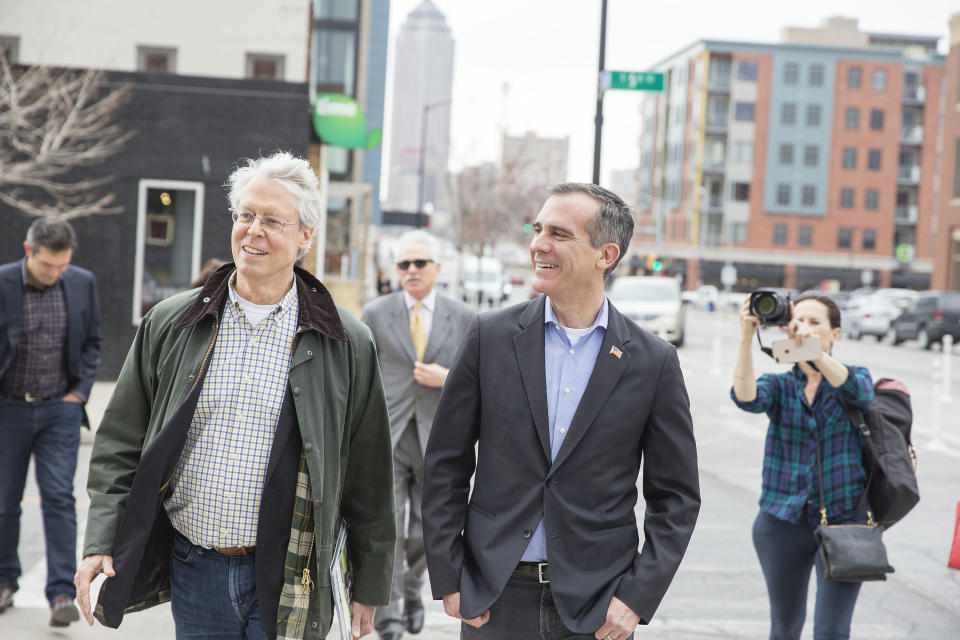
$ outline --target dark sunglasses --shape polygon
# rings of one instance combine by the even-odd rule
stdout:
[[[404,271],[408,270],[411,265],[415,265],[419,269],[425,268],[428,263],[432,263],[434,261],[431,259],[418,259],[414,260],[403,260],[396,263],[398,268]]]

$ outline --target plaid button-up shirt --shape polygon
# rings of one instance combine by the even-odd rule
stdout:
[[[173,490],[165,506],[174,527],[197,546],[222,548],[255,545],[260,501],[277,422],[283,401],[298,316],[298,300],[295,286],[282,299],[271,314],[254,328],[246,318],[234,293],[225,306],[216,343],[183,451],[173,476]]]
[[[22,267],[23,292],[22,297],[22,333],[16,356],[0,382],[0,394],[10,396],[23,396],[27,394],[38,397],[51,397],[66,394],[69,385],[66,368],[65,347],[67,335],[67,311],[62,281],[58,279],[52,286],[42,289],[36,287],[29,282],[25,261]]]
[[[873,399],[873,384],[869,371],[864,367],[848,366],[848,378],[844,384],[835,388],[825,380],[821,380],[812,404],[807,403],[804,393],[807,377],[798,365],[788,372],[762,375],[757,381],[757,396],[752,402],[739,402],[731,387],[731,397],[740,408],[753,413],[766,413],[770,419],[766,440],[762,476],[761,509],[782,520],[799,524],[809,500],[807,513],[818,518],[820,502],[816,444],[820,442],[823,470],[823,488],[828,518],[832,518],[855,508],[865,488],[866,476],[861,460],[862,448],[859,432],[852,425],[844,410],[842,402],[864,410]]]

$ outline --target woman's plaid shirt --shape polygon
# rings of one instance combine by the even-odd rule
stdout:
[[[844,384],[835,388],[825,380],[821,381],[812,404],[807,403],[804,393],[807,377],[798,365],[789,371],[778,374],[764,374],[757,381],[757,397],[751,402],[739,402],[731,387],[731,397],[742,410],[755,413],[765,412],[770,419],[766,440],[762,477],[761,509],[782,520],[799,523],[808,504],[812,506],[806,513],[818,513],[820,504],[816,444],[819,439],[823,461],[823,487],[828,519],[855,509],[865,487],[866,475],[861,461],[862,451],[860,436],[846,415],[842,402],[864,410],[874,398],[873,384],[869,371],[864,367],[848,366],[848,377]]]

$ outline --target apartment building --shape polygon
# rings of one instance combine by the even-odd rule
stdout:
[[[905,286],[928,288],[933,265],[932,225],[938,196],[935,192],[945,61],[936,51],[937,38],[860,32],[856,20],[834,18],[815,29],[787,28],[778,44],[699,40],[651,68],[665,74],[664,92],[646,96],[642,108],[639,220],[635,246],[640,253],[659,250],[669,273],[684,273],[688,288],[700,282],[718,284],[724,262],[737,266],[737,288],[745,290],[759,286],[812,287]]]
[[[953,15],[949,22],[950,44],[946,67],[943,149],[941,180],[940,208],[938,212],[936,229],[933,234],[934,254],[933,289],[960,290],[960,12]]]

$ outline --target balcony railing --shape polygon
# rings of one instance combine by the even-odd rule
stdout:
[[[713,76],[712,74],[708,81],[708,91],[712,92],[727,93],[730,91],[730,75],[720,76]]]
[[[911,184],[918,184],[920,179],[920,167],[917,165],[900,165],[898,168],[897,182]]]
[[[919,86],[915,87],[904,87],[903,102],[913,104],[921,104],[925,102],[925,87]]]
[[[918,145],[922,143],[923,139],[923,127],[918,125],[908,128],[901,128],[900,140],[901,144],[913,144]]]
[[[706,131],[709,133],[725,133],[728,128],[727,117],[725,113],[723,116],[708,116],[706,123]]]
[[[917,205],[896,205],[895,222],[898,224],[916,224],[918,215],[918,210]]]

